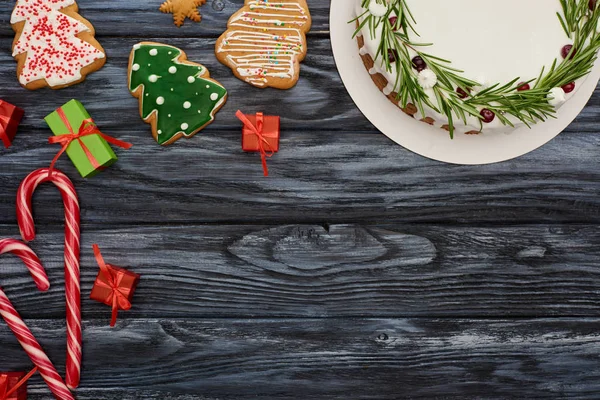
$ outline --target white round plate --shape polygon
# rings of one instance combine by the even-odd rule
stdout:
[[[332,0],[330,18],[331,41],[334,55],[338,70],[347,90],[358,107],[377,129],[397,143],[411,151],[426,157],[448,163],[473,165],[500,162],[515,158],[530,152],[545,144],[562,132],[577,116],[583,109],[593,93],[600,78],[600,63],[597,62],[593,70],[573,97],[558,110],[556,118],[534,125],[531,129],[524,126],[516,129],[507,128],[506,133],[497,132],[493,134],[473,135],[456,134],[454,139],[450,139],[449,134],[438,127],[433,127],[409,117],[399,110],[374,84],[359,55],[357,42],[353,35],[356,25],[348,22],[355,18],[354,0]]]

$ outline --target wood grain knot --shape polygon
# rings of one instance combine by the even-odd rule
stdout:
[[[248,234],[235,242],[228,249],[230,253],[254,266],[292,275],[314,274],[326,274],[356,270],[370,270],[395,266],[423,265],[432,261],[436,254],[436,249],[428,239],[413,235],[377,229],[369,229],[356,225],[332,225],[327,231],[323,226],[305,225],[289,225],[264,230]]]

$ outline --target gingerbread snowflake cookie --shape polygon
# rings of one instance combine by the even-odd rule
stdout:
[[[206,3],[206,0],[166,0],[160,7],[160,11],[164,13],[172,13],[175,25],[178,27],[182,26],[186,17],[193,21],[197,22],[201,22],[201,16],[198,10],[198,8]]]
[[[33,90],[48,86],[54,89],[58,89],[76,84],[84,80],[86,75],[99,69],[104,65],[106,58],[104,50],[94,37],[95,32],[92,24],[78,14],[78,7],[75,0],[18,0],[11,16],[11,24],[16,33],[13,45],[13,56],[18,63],[17,74],[20,84],[26,88]]]
[[[153,137],[160,145],[168,145],[183,137],[190,138],[213,121],[216,113],[225,103],[227,98],[227,90],[218,82],[210,78],[208,70],[202,65],[188,61],[185,53],[177,47],[153,42],[142,42],[134,46],[129,59],[129,89],[133,96],[138,98],[140,114],[144,121],[151,125]]]
[[[305,58],[307,52],[306,35],[311,26],[311,18],[306,0],[245,0],[245,6],[232,15],[228,22],[228,28],[216,43],[215,52],[220,62],[230,67],[238,78],[259,88],[272,87],[282,89],[288,89],[294,86],[298,81],[300,69],[299,63]]]

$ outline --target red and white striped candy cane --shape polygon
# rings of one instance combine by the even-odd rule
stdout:
[[[48,385],[57,400],[74,400],[73,396],[63,381],[56,369],[43,350],[10,301],[4,292],[0,288],[0,313],[17,338],[19,342],[32,361],[37,367],[40,374]],[[26,245],[19,241],[12,239],[0,239],[0,254],[8,253],[12,253],[18,256],[25,264],[29,270],[39,290],[44,291],[48,290],[49,286],[49,281],[39,259],[33,251]]]
[[[35,228],[33,219],[31,202],[33,193],[40,184],[46,182],[51,182],[60,189],[65,209],[65,242],[64,259],[66,296],[67,348],[66,379],[67,386],[73,390],[79,385],[82,353],[82,337],[80,291],[80,266],[79,262],[80,244],[80,210],[75,189],[69,178],[61,172],[55,169],[50,174],[48,168],[42,168],[33,172],[22,181],[17,194],[17,218],[22,237],[26,241],[32,241],[35,237]]]

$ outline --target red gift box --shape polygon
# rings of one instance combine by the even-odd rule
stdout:
[[[111,306],[113,310],[111,322],[111,327],[115,326],[118,310],[129,310],[131,307],[131,302],[138,283],[140,279],[140,275],[122,268],[105,263],[100,253],[98,246],[94,244],[94,252],[97,260],[100,267],[100,271],[96,279],[90,295],[91,299],[105,304]]]
[[[260,143],[262,142],[264,149],[268,152],[278,152],[279,148],[280,130],[280,116],[264,116],[261,112],[254,115],[245,115],[246,119],[261,133],[265,141],[262,141],[256,133],[255,130],[245,124],[242,130],[242,149],[246,152],[257,152],[261,151]]]
[[[4,101],[0,99],[0,139],[3,143],[5,148],[9,147],[14,139],[19,125],[24,114],[24,110]]]
[[[246,152],[260,152],[262,160],[265,176],[268,176],[268,170],[266,164],[266,157],[270,157],[279,150],[280,128],[280,116],[264,116],[263,113],[257,113],[254,115],[246,115],[239,111],[235,114],[244,124],[242,131],[242,149]]]
[[[17,390],[12,393],[6,398],[6,394],[18,384],[22,379],[26,377],[27,372],[0,372],[0,400],[27,400],[27,386],[25,382],[22,383]]]

